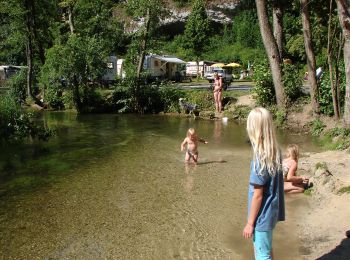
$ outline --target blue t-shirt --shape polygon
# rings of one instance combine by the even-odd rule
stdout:
[[[260,170],[260,166],[258,161],[256,161],[254,170],[254,161],[252,161],[250,167],[250,182],[248,196],[248,218],[250,211],[251,203],[254,192],[254,185],[263,186],[263,197],[259,213],[258,214],[255,225],[255,230],[260,231],[269,231],[273,229],[278,221],[284,221],[285,219],[284,189],[283,176],[282,172],[277,172],[274,177],[270,176],[267,170],[263,170],[260,176],[258,174]]]

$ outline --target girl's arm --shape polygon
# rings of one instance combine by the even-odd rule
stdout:
[[[181,144],[181,150],[182,152],[185,148],[185,146],[187,142],[187,136]]]
[[[307,178],[296,176],[295,176],[297,168],[297,163],[293,163],[290,167],[288,172],[286,180],[289,182],[296,182],[300,183],[304,181]]]
[[[244,238],[248,238],[252,237],[252,236],[254,229],[256,219],[260,210],[261,205],[263,196],[263,186],[254,185],[254,193],[252,198],[251,205],[249,213],[248,221],[243,231],[243,236]]]
[[[223,81],[221,77],[219,79],[219,87],[222,88],[222,83]]]

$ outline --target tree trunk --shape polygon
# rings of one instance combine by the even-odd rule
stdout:
[[[342,29],[343,35],[345,41],[344,43],[344,47],[343,51],[345,68],[346,84],[345,95],[344,116],[344,120],[345,124],[349,126],[350,124],[350,5],[349,0],[337,0],[336,3],[337,3],[338,15],[340,24]]]
[[[82,113],[83,111],[83,102],[81,100],[80,96],[80,92],[79,87],[80,83],[77,78],[75,74],[73,77],[72,87],[73,91],[73,100],[77,110],[78,114]]]
[[[305,50],[307,58],[308,76],[308,81],[310,86],[311,102],[314,115],[319,113],[319,104],[318,97],[319,97],[318,90],[318,86],[316,78],[316,65],[312,42],[312,37],[310,25],[310,19],[308,9],[308,0],[300,0],[301,6],[301,13],[302,19]]]
[[[333,105],[334,115],[337,120],[338,120],[340,116],[339,111],[338,105],[337,86],[337,78],[335,74],[335,79],[334,81],[333,74],[333,49],[331,45],[332,40],[331,38],[332,30],[331,26],[332,12],[332,8],[333,0],[330,0],[329,12],[328,27],[327,51],[327,55],[329,68],[329,72],[331,88]]]
[[[196,70],[197,78],[197,82],[198,82],[200,77],[199,68],[199,59],[197,56],[196,60],[197,72]]]
[[[71,34],[74,34],[74,25],[73,14],[73,10],[72,10],[73,8],[70,4],[68,7],[68,20]]]
[[[27,73],[27,93],[28,97],[32,98],[35,102],[41,104],[41,103],[35,96],[32,89],[33,75],[33,50],[32,23],[31,16],[29,12],[27,12],[25,18],[26,27],[27,31],[26,54],[27,64],[28,68]],[[29,10],[29,4],[28,0],[25,0],[24,3],[26,10]]]
[[[340,73],[339,66],[341,58],[343,43],[344,45],[343,41],[342,32],[339,33],[339,38],[337,46],[338,50],[336,57],[335,68],[335,78],[337,94],[337,100],[338,104],[337,105],[339,111],[339,115],[341,115],[341,111],[340,96]]]
[[[150,11],[151,10],[147,9],[147,13],[145,19],[145,28],[143,33],[142,40],[141,44],[140,49],[139,61],[137,69],[137,78],[140,78],[141,73],[143,68],[143,64],[144,62],[148,39],[148,35],[150,24]]]
[[[35,98],[33,92],[32,92],[33,68],[32,59],[33,61],[32,54],[32,47],[31,38],[28,33],[28,37],[26,45],[26,50],[27,68],[28,66],[27,75],[27,95],[33,99]]]
[[[273,29],[274,35],[278,48],[278,50],[280,55],[280,59],[284,58],[283,57],[283,8],[282,4],[280,0],[278,0],[274,3],[273,8]]]
[[[255,0],[256,4],[260,30],[263,42],[268,58],[273,80],[276,96],[277,106],[282,109],[286,108],[286,101],[283,84],[282,77],[281,62],[280,55],[276,41],[272,33],[272,31],[268,21],[268,18],[266,6],[266,0]]]
[[[146,13],[144,30],[141,41],[139,57],[138,62],[137,71],[137,75],[136,73],[137,80],[135,88],[135,92],[136,108],[137,109],[139,113],[143,114],[144,109],[140,106],[140,102],[139,98],[140,92],[140,83],[141,85],[140,79],[143,68],[146,52],[148,40],[148,36],[150,24],[150,9],[148,8]]]
[[[35,2],[33,1],[28,1],[30,2],[30,6],[32,23],[33,27],[32,28],[34,38],[34,42],[37,44],[39,52],[39,57],[42,65],[46,64],[45,63],[45,51],[42,43],[39,38],[38,33],[38,29],[36,19],[36,13]]]

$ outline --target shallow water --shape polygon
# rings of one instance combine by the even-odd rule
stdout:
[[[7,147],[0,152],[0,197],[0,251],[3,259],[181,259],[253,259],[251,241],[244,240],[241,235],[246,218],[248,172],[251,153],[244,126],[230,121],[225,125],[220,121],[208,121],[160,116],[91,115],[78,117],[72,113],[46,113],[44,118],[48,127],[57,127],[57,136],[45,143]],[[306,199],[302,196],[286,197],[287,203],[287,221],[276,228],[274,244],[276,259],[295,259],[301,256],[301,244],[297,237],[294,222],[289,220],[295,218]],[[199,165],[186,167],[183,162],[184,153],[180,151],[180,145],[189,127],[194,127],[209,144],[199,146]],[[311,142],[309,137],[279,133],[279,139],[282,145],[293,142],[299,144],[303,152],[320,149]]]

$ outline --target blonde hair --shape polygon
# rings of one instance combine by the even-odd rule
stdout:
[[[278,144],[276,137],[275,130],[272,122],[272,118],[270,113],[267,109],[260,107],[255,108],[249,113],[247,121],[247,132],[251,142],[253,149],[254,157],[254,169],[256,165],[256,160],[259,162],[260,168],[258,175],[262,175],[263,170],[267,170],[270,176],[274,176],[276,172],[281,170],[281,156]]]
[[[187,132],[187,137],[188,137],[192,136],[196,138],[197,136],[196,132],[194,128],[189,128]]]
[[[298,161],[299,155],[299,149],[298,145],[294,144],[289,144],[286,149],[286,157],[290,157],[296,161]]]

